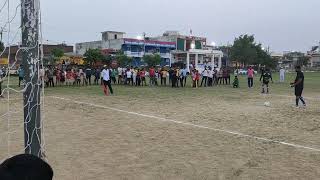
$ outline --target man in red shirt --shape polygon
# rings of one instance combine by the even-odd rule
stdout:
[[[156,85],[155,84],[155,69],[153,65],[149,70],[150,82],[150,86]]]

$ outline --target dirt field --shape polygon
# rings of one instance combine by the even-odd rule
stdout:
[[[108,97],[103,96],[100,87],[60,88],[53,90],[48,90],[45,107],[45,137],[47,158],[54,169],[55,180],[98,180],[119,179],[123,180],[166,179],[215,179],[219,180],[230,179],[257,179],[262,180],[279,179],[283,180],[304,179],[320,179],[320,101],[317,95],[317,89],[306,92],[309,106],[305,109],[293,109],[294,98],[291,91],[284,85],[274,85],[275,91],[287,93],[273,93],[267,96],[259,95],[258,87],[250,90],[245,88],[238,90],[224,87],[193,89],[149,88],[136,88],[119,86],[115,87],[116,95]],[[10,103],[14,113],[10,116],[10,131],[17,131],[10,134],[10,154],[16,154],[23,149],[22,119],[21,106],[21,101],[17,95]],[[0,149],[0,159],[7,157],[7,126],[6,117],[1,117],[1,122]],[[7,111],[3,98],[0,108],[1,115]],[[263,106],[266,101],[271,101],[271,107]]]

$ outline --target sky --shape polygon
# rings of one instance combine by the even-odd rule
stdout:
[[[289,51],[307,51],[313,46],[319,44],[320,38],[320,0],[41,0],[43,38],[49,42],[54,43],[58,43],[65,42],[69,44],[80,42],[92,41],[101,39],[100,32],[110,30],[127,32],[126,37],[135,37],[140,35],[144,32],[149,36],[161,35],[165,30],[176,30],[188,35],[191,28],[194,35],[207,37],[209,43],[214,42],[218,45],[222,45],[231,44],[235,38],[242,34],[251,34],[255,35],[256,41],[276,52]],[[20,0],[10,0],[12,9]],[[5,0],[0,0],[1,6]]]

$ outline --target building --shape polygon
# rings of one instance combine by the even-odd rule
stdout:
[[[310,66],[313,67],[320,67],[320,44],[319,42],[319,46],[316,46],[312,47],[311,51],[308,52],[308,56],[310,57]]]
[[[14,64],[15,62],[15,66],[19,66],[21,63],[22,62],[21,51],[19,51],[19,46],[17,45],[15,45],[10,47],[10,56],[9,53],[9,48],[6,48],[6,49],[0,58],[1,58],[0,64],[5,65],[9,63],[10,64]],[[63,50],[65,54],[66,53],[72,53],[74,48],[73,46],[69,46],[64,44],[55,45],[45,44],[43,46],[43,59],[50,58],[52,50],[58,48]],[[9,60],[8,62],[8,58],[9,56]]]
[[[207,42],[206,38],[202,37],[193,36],[181,35],[176,31],[166,31],[162,36],[151,38],[151,39],[171,42],[176,44],[176,48],[170,52],[172,57],[170,64],[178,64],[185,65],[189,69],[193,67],[201,70],[206,66],[221,68],[222,66],[222,62],[223,52],[207,46]]]
[[[161,56],[161,66],[176,64],[185,65],[188,67],[195,67],[202,70],[206,66],[222,68],[222,62],[223,52],[215,49],[209,49],[206,45],[206,38],[194,36],[181,35],[176,31],[167,31],[162,36],[154,37],[144,37],[140,39],[130,38],[124,38],[125,32],[107,31],[102,33],[101,41],[85,42],[76,44],[76,54],[83,54],[90,48],[95,48],[100,49],[103,51],[123,51],[128,56],[133,58],[133,62],[132,65],[139,66],[144,64],[143,59],[143,55],[158,54]]]
[[[100,49],[104,52],[109,52],[122,51],[128,56],[133,58],[132,66],[137,66],[144,65],[143,58],[144,55],[155,54],[159,54],[162,60],[160,64],[162,66],[166,65],[170,65],[171,56],[170,52],[176,48],[176,43],[172,42],[155,40],[151,40],[150,38],[139,39],[129,38],[124,38],[125,32],[108,31],[104,31],[106,32],[102,32],[102,37],[101,41],[97,41],[81,43],[76,43],[76,54],[83,54],[90,48],[95,48]]]
[[[283,53],[283,57],[281,61],[279,61],[279,64],[283,67],[287,68],[288,69],[294,69],[294,68],[299,62],[299,60],[304,58],[305,56],[305,54],[301,52],[298,52],[294,51],[292,52],[285,52]]]

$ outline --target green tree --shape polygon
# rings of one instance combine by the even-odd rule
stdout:
[[[104,61],[105,58],[101,52],[101,50],[99,49],[89,49],[85,52],[84,56],[84,60],[86,64],[91,66],[95,64],[96,63],[98,62],[96,61]]]
[[[230,56],[232,60],[243,64],[245,65],[249,65],[254,63],[253,62],[257,59],[257,51],[256,46],[253,35],[241,35],[240,37],[235,39],[234,43],[230,50]]]
[[[158,54],[154,54],[152,55],[144,55],[143,58],[144,62],[148,64],[149,67],[155,66],[160,64],[161,62],[161,56]]]
[[[255,65],[260,66],[260,65],[268,67],[273,69],[277,67],[278,63],[276,59],[272,59],[269,53],[264,50],[263,49],[261,44],[256,43],[253,35],[241,35],[240,37],[235,39],[234,43],[230,50],[230,55],[232,60],[245,65]]]
[[[64,50],[60,48],[54,48],[53,50],[52,48],[51,54],[53,57],[53,58],[57,60],[61,58],[64,54]]]
[[[130,57],[129,57],[126,55],[121,51],[116,54],[115,59],[118,63],[120,67],[124,67],[130,65],[132,63],[133,59]]]

